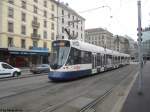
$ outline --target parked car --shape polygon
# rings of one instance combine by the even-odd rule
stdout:
[[[21,75],[21,70],[18,68],[16,68],[4,62],[0,62],[0,78],[7,77],[12,77],[13,75],[13,77]]]
[[[46,73],[50,72],[50,66],[47,64],[41,64],[39,65],[38,65],[31,67],[30,72],[35,73],[33,74],[40,73]]]

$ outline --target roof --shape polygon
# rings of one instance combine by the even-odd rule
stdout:
[[[66,4],[62,2],[59,2],[55,0],[50,0],[55,3],[60,7],[66,10],[67,10],[72,14],[79,17],[80,18],[84,20],[86,19],[81,16],[74,10],[70,7],[69,6],[66,2]]]
[[[88,33],[99,32],[105,32],[106,34],[106,32],[113,35],[112,33],[107,30],[106,30],[102,28],[90,28],[92,29],[87,29],[86,28],[85,33],[88,32]]]
[[[95,45],[80,41],[76,40],[68,40],[71,42],[71,46],[76,47],[74,48],[80,49],[86,51],[88,51],[98,53],[107,54],[112,55],[112,54],[116,56],[130,56],[127,54],[121,53],[113,50],[107,49],[102,48],[104,47],[100,47]]]

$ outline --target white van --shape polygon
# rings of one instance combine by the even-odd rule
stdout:
[[[0,78],[7,77],[13,77],[21,75],[21,70],[19,68],[15,68],[8,64],[3,62],[0,62]]]

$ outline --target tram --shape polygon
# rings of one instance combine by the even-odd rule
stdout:
[[[61,81],[72,80],[83,77],[95,74],[113,69],[118,68],[125,65],[129,64],[130,56],[130,55],[107,49],[91,44],[83,42],[76,40],[57,40],[52,42],[52,52],[50,60],[50,71],[48,75],[48,77],[50,80],[57,81]]]

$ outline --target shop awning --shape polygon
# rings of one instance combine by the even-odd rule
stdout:
[[[33,49],[30,50],[17,48],[8,48],[9,53],[12,54],[25,55],[48,55],[49,53],[49,51],[48,50],[44,50],[40,49],[41,50],[34,50],[36,49],[32,50]]]

